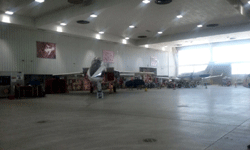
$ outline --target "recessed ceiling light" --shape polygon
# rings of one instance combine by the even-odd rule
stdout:
[[[96,39],[101,39],[101,38],[100,34],[96,34]]]
[[[84,20],[78,20],[77,23],[82,24],[89,24],[91,22]]]
[[[6,23],[10,23],[10,17],[6,16],[3,16],[2,21],[2,22]]]
[[[198,28],[200,28],[204,26],[200,24],[201,25],[197,25]]]
[[[69,3],[74,4],[82,4],[83,2],[83,0],[68,0]]]
[[[159,31],[158,34],[162,34],[164,32]]]
[[[95,14],[91,14],[90,17],[95,18],[98,16]]]
[[[250,4],[250,1],[248,1],[248,4]]]
[[[64,23],[60,23],[61,26],[66,26],[68,24]]]
[[[177,18],[183,18],[183,16],[182,15],[178,15]]]
[[[145,45],[145,48],[148,48],[149,46],[150,45]]]
[[[172,0],[155,0],[155,3],[160,5],[164,4],[168,4],[172,2]]]
[[[42,3],[46,0],[34,0],[39,3]]]
[[[219,24],[215,24],[217,23],[213,24],[208,24],[207,27],[215,27],[219,26]]]
[[[147,38],[147,36],[143,35],[139,36],[137,37],[139,38]]]
[[[63,32],[63,31],[62,27],[57,26],[59,27],[57,27],[57,32]]]
[[[125,39],[123,39],[122,42],[123,44],[127,44],[127,40]]]
[[[135,26],[134,25],[130,25],[129,28],[135,28]]]
[[[128,40],[131,38],[127,37],[124,39]]]
[[[5,14],[12,15],[15,13],[11,11],[6,11]]]
[[[143,0],[143,3],[147,4],[150,3],[150,0]]]
[[[102,31],[100,32],[98,33],[100,34],[104,34],[104,32]]]

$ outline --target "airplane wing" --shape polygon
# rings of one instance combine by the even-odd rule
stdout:
[[[75,72],[67,73],[57,74],[53,74],[53,76],[67,76],[80,75],[85,75],[87,72],[89,68],[83,68],[83,72]]]
[[[81,72],[74,72],[70,73],[66,73],[58,74],[53,74],[53,76],[66,76],[79,75],[83,75],[83,73]]]
[[[132,77],[138,75],[155,75],[155,73],[153,72],[139,72],[125,71],[120,71],[120,76],[128,77]]]
[[[223,76],[223,72],[221,75],[211,76],[205,77],[201,79],[208,79],[218,77],[222,77]]]

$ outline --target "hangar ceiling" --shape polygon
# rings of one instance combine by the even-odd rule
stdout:
[[[38,3],[33,0],[0,0],[0,5],[1,17],[3,17],[5,11],[13,11],[15,14],[9,17],[13,17],[13,24],[17,24],[34,28],[56,31],[56,27],[61,25],[59,24],[63,22],[67,24],[67,26],[62,27],[64,34],[71,34],[84,37],[95,38],[96,34],[101,31],[105,32],[101,39],[114,42],[119,42],[126,37],[130,38],[130,44],[142,45],[149,44],[151,48],[160,49],[163,45],[176,46],[176,42],[185,45],[185,43],[191,44],[196,42],[185,42],[189,39],[193,41],[198,38],[201,39],[199,43],[203,43],[202,39],[204,36],[204,42],[207,43],[207,38],[212,36],[216,39],[215,35],[211,35],[209,31],[223,30],[226,32],[219,32],[220,36],[223,35],[229,36],[228,33],[246,32],[250,26],[249,25],[249,18],[241,13],[232,2],[238,1],[247,11],[249,9],[250,5],[247,0],[175,0],[171,3],[166,5],[158,5],[154,3],[154,0],[147,4],[143,3],[142,0],[93,0],[90,5],[79,4],[75,5],[68,3],[68,0],[47,0],[43,3]],[[91,22],[88,24],[81,25],[75,22],[79,20],[85,20]],[[205,27],[209,24],[219,24],[219,27]],[[228,38],[217,38],[217,41],[226,41]],[[99,15],[95,18],[90,18],[91,14]],[[147,36],[147,39],[141,39],[137,36]],[[130,24],[136,26],[135,28],[129,28]],[[204,25],[200,29],[196,25]],[[250,34],[249,36],[244,36],[244,39],[250,38]],[[244,26],[244,32],[239,26]],[[177,18],[178,15],[182,15],[182,18]],[[162,34],[158,34],[159,31],[163,32]],[[191,33],[193,36],[188,37]],[[239,35],[239,39],[243,38]]]

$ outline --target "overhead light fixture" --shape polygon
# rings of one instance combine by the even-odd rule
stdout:
[[[127,44],[127,40],[125,39],[123,39],[122,42],[123,44]]]
[[[135,26],[134,25],[130,25],[129,28],[135,28]]]
[[[98,33],[100,34],[104,34],[104,32],[102,31],[100,32]]]
[[[98,16],[95,14],[91,14],[90,17],[95,18]]]
[[[145,45],[145,48],[149,48],[149,45]]]
[[[62,27],[58,26],[57,28],[57,32],[63,32],[63,31]]]
[[[250,4],[250,1],[248,1],[248,4]]]
[[[159,31],[158,34],[162,34],[164,32]]]
[[[10,17],[6,16],[3,16],[2,21],[2,22],[6,23],[10,23]]]
[[[61,26],[66,26],[68,24],[64,23],[60,23]]]
[[[5,14],[12,15],[15,13],[11,11],[6,11]]]
[[[182,15],[178,15],[177,18],[183,18],[183,16]]]
[[[128,40],[131,38],[127,37],[124,39]]]
[[[46,0],[34,0],[39,3],[42,3]]]
[[[201,25],[197,25],[198,28],[200,28],[204,26],[200,24]]]
[[[100,34],[96,34],[96,39],[99,39],[97,40],[101,39],[101,38]]]
[[[143,0],[142,2],[146,4],[150,3],[150,0]]]

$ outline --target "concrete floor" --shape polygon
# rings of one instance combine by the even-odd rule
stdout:
[[[4,100],[0,100],[0,150],[103,150],[189,150],[247,150],[247,147],[250,143],[250,89],[242,87],[227,87],[209,86],[207,89],[199,87],[195,89],[152,89],[147,92],[134,90],[121,90],[116,94],[111,94],[105,93],[105,99],[96,99],[96,94],[83,93],[48,95],[44,98],[16,100],[12,101]],[[155,142],[144,142],[143,139],[152,138],[158,140]],[[36,123],[40,121],[47,121],[44,123]]]

